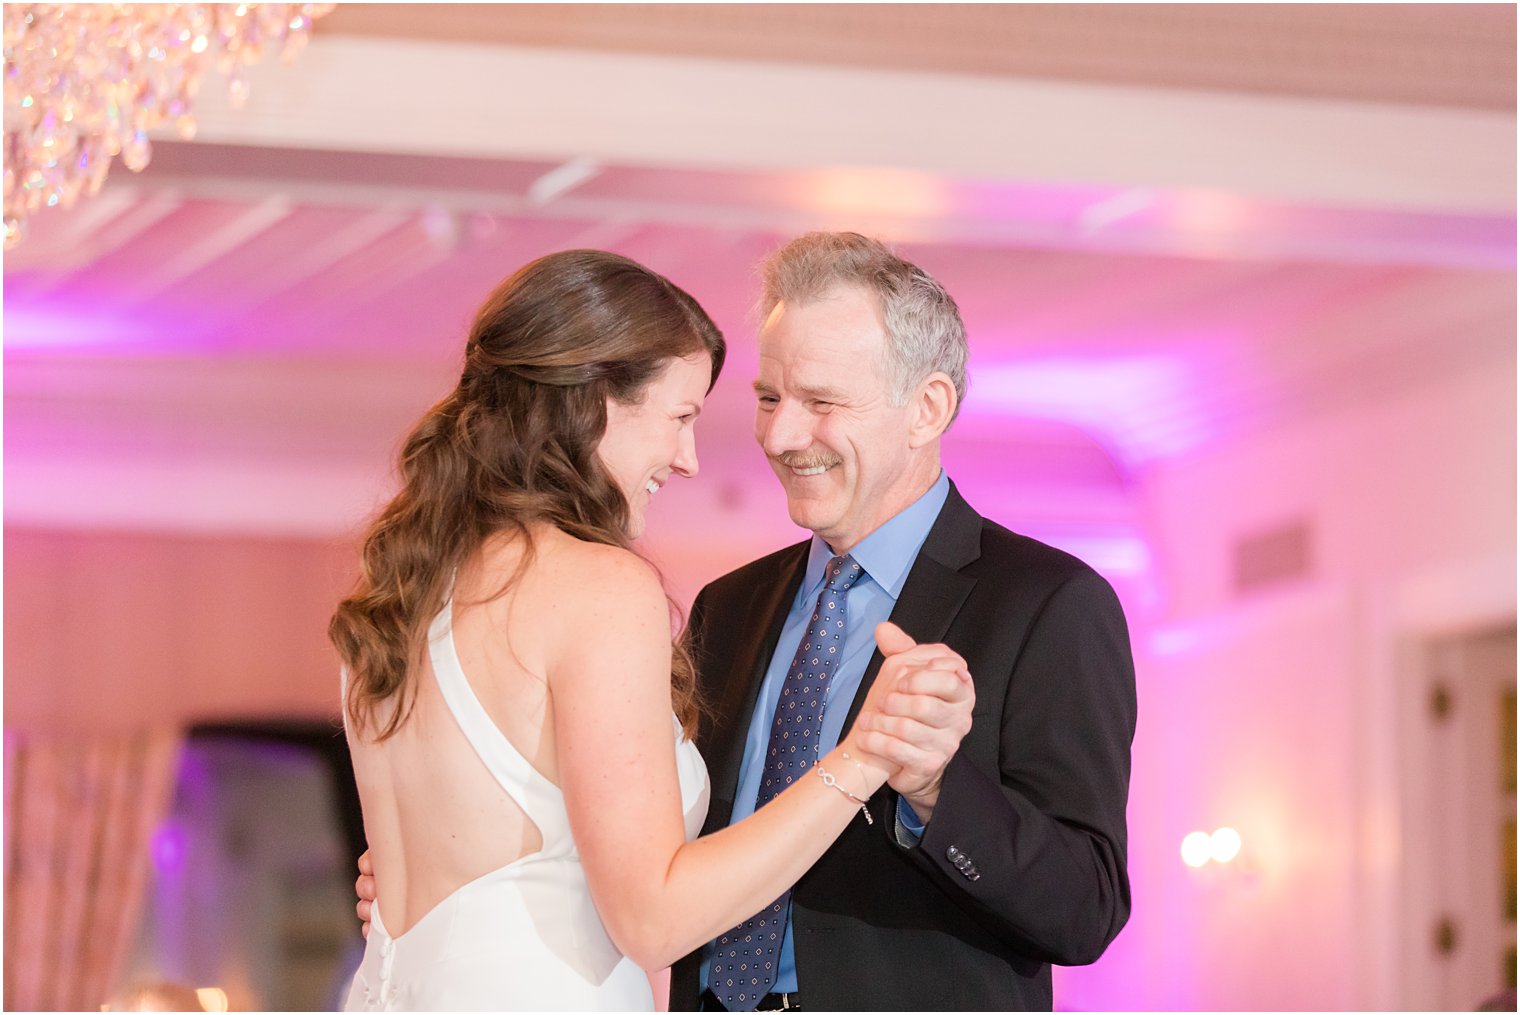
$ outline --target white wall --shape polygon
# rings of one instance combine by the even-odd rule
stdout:
[[[1419,854],[1400,813],[1403,747],[1397,719],[1409,692],[1400,675],[1400,654],[1410,641],[1515,615],[1515,362],[1508,358],[1431,381],[1418,389],[1218,446],[1204,455],[1156,468],[1145,479],[1143,497],[1165,602],[1155,617],[1134,618],[1141,703],[1131,810],[1131,861],[1136,913],[1130,926],[1097,968],[1062,972],[1058,995],[1072,1008],[1255,1009],[1399,1008],[1411,989],[1398,958],[1404,937],[1420,932],[1403,902],[1405,857]],[[1312,568],[1304,580],[1242,598],[1232,591],[1231,548],[1238,537],[1301,517],[1312,526]],[[1184,834],[1232,824],[1246,841],[1238,869],[1185,867],[1178,851]],[[1489,988],[1473,984],[1475,1005]]]

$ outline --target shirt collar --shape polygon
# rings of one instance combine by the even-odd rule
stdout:
[[[869,534],[849,553],[870,578],[896,602],[909,570],[948,497],[949,481],[942,469],[933,485],[920,497]],[[822,538],[814,534],[811,540],[808,561],[797,602],[806,603],[815,598],[823,582],[826,565],[835,555]]]

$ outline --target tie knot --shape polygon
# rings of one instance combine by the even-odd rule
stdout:
[[[826,589],[841,594],[849,590],[864,573],[863,567],[848,555],[831,558],[826,567]]]

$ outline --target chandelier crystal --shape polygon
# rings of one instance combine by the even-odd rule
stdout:
[[[4,4],[4,230],[7,249],[20,241],[25,218],[44,207],[70,206],[82,195],[98,192],[115,156],[136,173],[147,165],[152,151],[147,133],[165,121],[172,122],[181,138],[190,139],[196,130],[192,107],[206,72],[213,67],[228,76],[230,103],[239,107],[247,96],[246,68],[259,60],[267,49],[276,49],[287,62],[306,44],[313,21],[331,10],[336,4],[9,4]]]

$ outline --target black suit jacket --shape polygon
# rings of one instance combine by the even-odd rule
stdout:
[[[793,890],[793,921],[799,992],[813,1010],[1049,1010],[1052,1006],[1050,964],[1087,964],[1098,958],[1130,914],[1125,815],[1136,708],[1133,670],[1125,618],[1109,584],[1080,560],[983,519],[952,487],[890,617],[919,642],[944,642],[965,657],[976,686],[973,725],[946,772],[935,811],[918,848],[904,849],[894,841],[896,795],[885,787],[870,802],[876,824],[854,821]],[[701,686],[715,714],[698,738],[713,780],[706,834],[728,824],[746,735],[762,678],[806,565],[806,541],[760,559],[709,584],[693,604],[688,631]],[[672,975],[671,1007],[690,1010],[698,1003],[698,953],[677,962]],[[848,714],[852,723],[883,660],[875,653]]]

